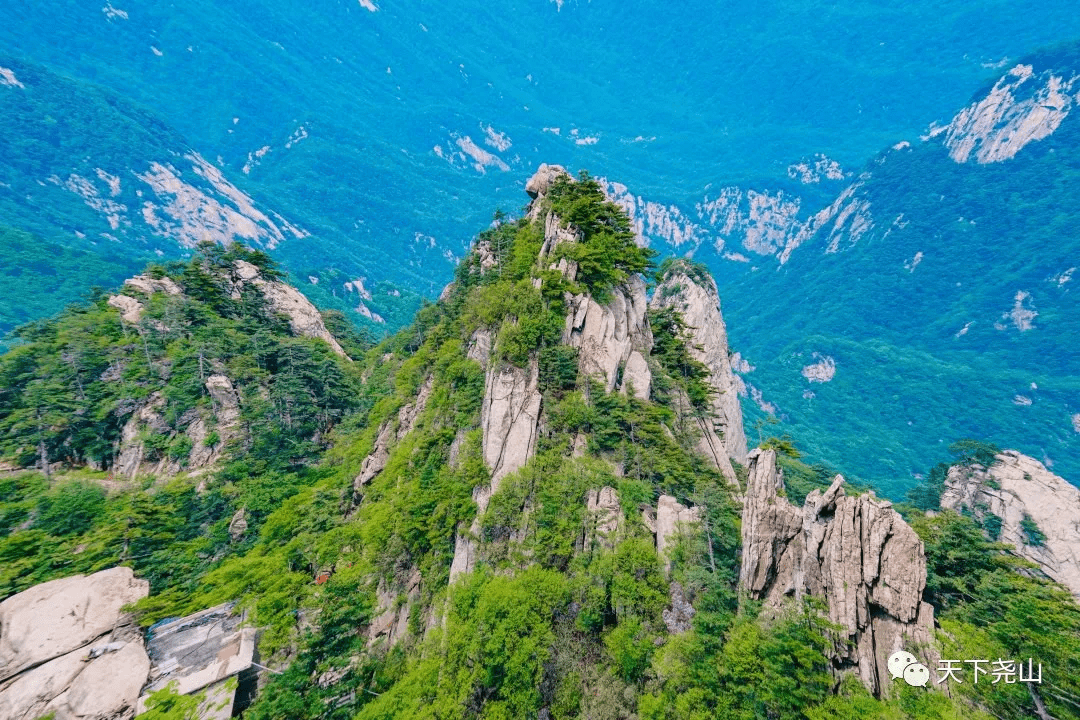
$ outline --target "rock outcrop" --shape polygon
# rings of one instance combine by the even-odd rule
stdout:
[[[482,353],[489,352],[494,343],[488,334],[478,333],[469,352],[470,357],[476,357],[486,369],[485,390],[481,412],[482,444],[484,462],[491,472],[491,485],[475,489],[473,496],[477,506],[477,514],[468,532],[458,532],[450,573],[451,581],[475,568],[480,519],[505,476],[523,467],[536,452],[542,395],[538,385],[539,363],[534,356],[525,368],[499,364]]]
[[[1076,597],[1080,599],[1080,490],[1046,468],[1041,462],[1010,449],[997,456],[994,464],[988,468],[973,464],[950,467],[941,499],[942,508],[969,512],[985,527],[998,526],[995,539],[1012,545],[1020,556],[1037,564],[1047,576],[1068,588]]]
[[[1054,132],[1076,104],[1075,88],[1078,76],[1074,74],[1059,75],[1050,71],[1036,72],[1032,65],[1018,64],[1001,77],[986,95],[957,114],[947,127],[934,129],[931,134],[945,133],[944,143],[955,162],[963,163],[973,159],[980,164],[999,162],[1013,158],[1026,144],[1046,138]]]
[[[779,608],[790,598],[800,599],[808,595],[823,598],[828,605],[828,619],[841,627],[846,643],[837,644],[836,659],[840,666],[855,672],[869,690],[880,696],[888,682],[886,660],[893,651],[918,645],[925,661],[935,662],[931,641],[933,636],[933,607],[921,600],[926,580],[926,560],[922,542],[891,505],[868,494],[857,497],[846,496],[840,475],[825,492],[816,489],[808,495],[801,510],[782,497],[783,481],[773,450],[755,450],[749,454],[749,475],[742,526],[742,558],[739,587],[752,598],[763,600],[767,608]]]
[[[226,375],[214,374],[206,378],[204,385],[211,400],[212,416],[205,412],[191,411],[180,419],[180,426],[190,442],[190,450],[185,461],[170,456],[156,457],[148,453],[145,435],[168,435],[171,442],[177,434],[164,419],[166,400],[160,392],[152,393],[130,416],[122,429],[113,470],[118,479],[130,480],[141,474],[174,475],[184,470],[194,474],[216,465],[230,440],[236,436],[240,417],[239,397],[230,379]],[[211,432],[218,434],[216,440],[212,439]]]
[[[561,165],[555,165],[541,164],[536,172],[527,182],[525,188],[526,192],[531,198],[536,199],[540,196],[546,194],[554,182],[561,176],[565,176],[569,177],[569,173]]]
[[[487,369],[481,418],[484,460],[492,474],[491,492],[495,493],[502,478],[523,466],[535,454],[538,435],[537,428],[540,415],[541,394],[538,387],[538,362],[533,358],[525,369],[508,365],[500,368],[492,366]]]
[[[368,628],[367,634],[369,646],[383,640],[389,647],[406,637],[409,631],[409,619],[412,606],[420,601],[420,587],[422,578],[418,570],[414,567],[403,589],[404,602],[398,603],[399,594],[393,591],[392,586],[384,578],[380,578],[376,595],[378,603],[378,613]]]
[[[404,438],[415,426],[416,420],[425,408],[433,388],[433,376],[428,376],[422,384],[415,400],[402,406],[395,417],[386,420],[380,427],[372,451],[362,462],[359,474],[354,478],[354,492],[359,493],[362,487],[370,482],[384,469],[390,458],[390,450],[394,443]]]
[[[31,720],[51,714],[58,720],[108,720],[133,717],[139,692],[147,676],[150,665],[139,630],[121,608],[148,595],[149,582],[135,579],[130,568],[118,567],[87,576],[80,575],[39,584],[0,603],[0,716],[8,720]]]
[[[587,515],[583,547],[586,552],[596,548],[604,548],[609,550],[614,548],[618,531],[624,520],[617,489],[606,486],[598,490],[592,490],[588,492],[586,503]]]
[[[706,449],[718,466],[722,465],[720,449],[712,446],[711,438],[717,437],[722,440],[723,453],[729,458],[745,465],[747,454],[747,447],[738,392],[729,356],[726,327],[721,314],[719,293],[714,280],[708,274],[696,272],[686,261],[676,261],[655,291],[651,303],[653,309],[672,308],[680,313],[690,332],[688,347],[692,356],[709,369],[709,381],[715,391],[711,410],[712,432],[705,437]]]
[[[624,368],[636,350],[641,357],[641,362],[635,360],[633,369],[638,375],[637,380],[643,387],[634,386],[635,394],[640,394],[649,383],[641,372],[641,365],[648,372],[643,356],[652,349],[652,337],[646,317],[647,303],[644,280],[639,275],[632,275],[624,286],[612,289],[610,302],[603,306],[587,294],[575,296],[568,302],[568,312],[563,338],[563,343],[579,349],[579,367],[583,374],[597,378],[603,382],[608,393],[616,388],[620,369]]]
[[[700,507],[687,507],[678,502],[673,496],[660,495],[655,515],[655,523],[651,528],[655,531],[657,551],[665,563],[665,567],[670,567],[670,559],[667,554],[673,545],[678,534],[690,526],[699,524],[702,520]]]
[[[173,296],[178,296],[182,294],[182,288],[168,276],[157,278],[145,274],[141,274],[125,280],[124,286],[148,295],[160,292]]]
[[[250,283],[259,289],[273,310],[287,316],[292,332],[297,335],[322,339],[329,345],[335,353],[343,357],[348,357],[337,341],[327,329],[317,308],[296,288],[283,282],[265,280],[257,266],[242,260],[238,260],[234,263],[236,278],[234,291],[238,294],[243,285]]]
[[[139,301],[132,297],[125,295],[114,295],[109,297],[107,304],[121,311],[121,319],[125,322],[133,325],[138,324],[142,316],[143,306]]]

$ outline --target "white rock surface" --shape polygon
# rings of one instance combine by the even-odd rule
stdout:
[[[653,308],[672,308],[680,313],[691,334],[689,345],[691,355],[709,369],[709,381],[715,391],[711,404],[711,423],[714,434],[722,439],[724,449],[728,457],[744,465],[747,458],[747,447],[738,390],[731,364],[725,324],[722,317],[718,290],[711,276],[698,277],[688,266],[677,262],[667,274],[655,291],[651,303]],[[713,460],[719,468],[723,463],[714,456]]]
[[[142,440],[143,433],[174,435],[174,433],[162,416],[166,403],[161,393],[152,393],[130,416],[122,429],[113,470],[118,479],[132,480],[140,474],[166,476],[174,475],[184,470],[191,472],[205,471],[219,461],[229,441],[235,437],[238,431],[240,412],[239,397],[229,377],[219,374],[208,375],[204,384],[212,402],[213,419],[206,413],[194,418],[183,431],[193,443],[185,464],[168,457],[155,460],[146,458],[146,447]],[[208,444],[211,430],[218,433],[218,441],[212,446]]]
[[[267,281],[256,266],[243,260],[237,260],[234,265],[237,277],[237,289],[245,283],[251,283],[260,289],[273,310],[287,316],[293,333],[301,336],[318,338],[326,341],[337,355],[348,357],[337,341],[327,329],[318,310],[305,296],[292,286],[278,281]]]
[[[362,462],[360,471],[354,480],[354,491],[358,492],[384,469],[390,458],[390,451],[395,442],[404,438],[415,426],[417,419],[426,407],[432,391],[434,378],[429,375],[423,383],[414,402],[405,404],[400,408],[396,417],[388,419],[380,426],[373,449]]]
[[[621,388],[624,393],[632,390],[634,396],[640,400],[648,400],[650,395],[652,378],[651,370],[641,352],[635,350],[630,353],[623,370]]]
[[[508,365],[502,367],[490,362],[486,372],[485,391],[481,414],[481,425],[483,433],[483,456],[486,465],[491,472],[491,482],[489,486],[476,489],[472,495],[477,506],[477,515],[467,533],[459,531],[455,543],[455,552],[450,571],[450,581],[475,568],[478,547],[476,538],[480,530],[480,519],[504,477],[524,466],[535,455],[542,396],[538,387],[538,361],[533,357],[526,369]]]
[[[628,361],[633,350],[646,353],[652,348],[652,338],[646,318],[647,306],[644,281],[639,275],[633,275],[624,286],[611,290],[611,302],[602,306],[589,295],[574,296],[569,301],[566,325],[564,329],[563,342],[579,349],[579,366],[582,373],[600,379],[609,393],[615,388],[619,370]]]
[[[870,691],[880,695],[889,683],[886,661],[891,652],[916,644],[924,646],[923,661],[936,662],[931,644],[933,636],[933,608],[921,599],[926,580],[926,561],[922,541],[889,504],[870,495],[846,497],[839,475],[825,492],[813,490],[800,510],[779,493],[783,488],[782,473],[777,469],[775,451],[757,449],[749,454],[749,475],[742,525],[743,548],[739,587],[769,608],[780,608],[790,597],[817,596],[827,601],[829,621],[841,626],[851,646],[836,650],[836,661],[856,674]]]
[[[37,585],[0,603],[0,716],[6,720],[32,720],[54,712],[56,720],[108,720],[131,717],[150,666],[140,634],[120,608],[147,596],[150,583],[135,578],[130,568],[117,567],[87,576],[78,575]]]
[[[143,274],[129,278],[124,281],[124,285],[148,295],[151,295],[157,292],[162,292],[169,295],[177,296],[182,294],[182,289],[169,277],[156,278]]]
[[[534,199],[546,194],[556,179],[561,176],[569,176],[569,173],[561,165],[555,165],[541,164],[535,174],[527,181],[525,189],[527,194]]]
[[[1035,73],[1032,65],[1020,65],[1014,67],[999,80],[986,96],[959,112],[944,130],[946,145],[954,162],[963,163],[973,160],[980,164],[999,162],[1013,158],[1026,145],[1052,135],[1076,105],[1077,75],[1064,76],[1048,71]]]
[[[1039,461],[1015,451],[1008,450],[997,456],[996,464],[987,469],[975,464],[950,468],[941,500],[942,508],[959,511],[966,509],[981,523],[990,513],[1001,520],[1000,541],[1012,545],[1020,556],[1037,564],[1047,576],[1065,586],[1080,600],[1080,490],[1062,478],[1052,473]],[[1033,544],[1022,526],[1025,517],[1032,519],[1045,537],[1041,545]]]
[[[122,320],[130,324],[137,324],[141,318],[143,310],[143,306],[137,299],[124,295],[114,295],[109,297],[107,304],[120,310]]]
[[[598,490],[592,490],[588,492],[586,506],[588,517],[585,535],[584,548],[586,552],[596,547],[613,549],[618,531],[623,522],[623,515],[617,490],[611,487],[606,486]]]
[[[377,591],[378,613],[368,629],[368,642],[371,646],[381,639],[389,647],[407,637],[409,632],[408,626],[411,607],[420,600],[420,587],[422,578],[418,570],[414,566],[407,581],[403,586],[398,587],[396,583],[388,583],[384,578],[380,578]],[[398,606],[396,601],[399,595],[404,595],[407,600]]]
[[[541,394],[538,388],[538,364],[534,358],[526,369],[509,366],[500,368],[490,367],[486,373],[485,390],[481,418],[484,460],[492,474],[491,493],[496,492],[502,478],[523,466],[535,454],[537,439],[537,426],[540,414]]]
[[[701,522],[701,507],[687,507],[678,502],[673,496],[661,495],[658,501],[655,518],[655,527],[657,551],[665,563],[665,567],[670,567],[669,550],[673,547],[678,534]]]

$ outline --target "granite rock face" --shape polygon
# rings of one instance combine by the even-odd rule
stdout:
[[[634,351],[645,355],[652,349],[652,336],[646,316],[647,307],[645,282],[639,275],[632,275],[624,286],[612,289],[610,303],[602,306],[588,294],[573,296],[568,303],[568,313],[563,336],[563,343],[579,349],[579,366],[582,373],[600,379],[608,392],[616,389],[620,369],[626,365]],[[639,376],[637,382],[646,383],[636,360],[633,369]],[[643,390],[635,384],[635,395]]]
[[[149,594],[149,582],[135,579],[130,568],[117,567],[87,576],[80,575],[39,584],[0,603],[0,717],[12,720],[30,720],[51,714],[58,720],[109,720],[132,717],[150,666],[139,630],[120,608]]]
[[[391,646],[408,636],[410,611],[412,606],[420,601],[420,589],[422,578],[418,570],[414,566],[406,583],[402,584],[393,580],[389,582],[384,578],[380,578],[376,595],[378,602],[378,613],[368,628],[367,634],[369,646],[381,641]],[[406,598],[399,606],[396,601],[400,594]]]
[[[747,447],[738,392],[729,356],[726,327],[721,312],[719,294],[714,280],[710,275],[694,272],[687,262],[676,261],[654,293],[651,303],[653,309],[672,308],[681,314],[690,332],[689,348],[691,355],[709,369],[709,381],[715,391],[711,404],[712,434],[721,439],[727,457],[745,465],[747,454]],[[720,460],[714,456],[714,461],[720,467]]]
[[[749,455],[749,475],[742,525],[743,544],[740,588],[752,598],[763,600],[767,608],[780,608],[788,599],[814,595],[827,601],[829,621],[839,625],[850,646],[839,648],[836,659],[840,666],[856,673],[868,690],[880,695],[888,685],[887,658],[893,651],[919,646],[924,662],[936,662],[931,644],[933,633],[933,607],[921,600],[926,580],[926,560],[922,542],[891,505],[868,494],[857,497],[845,495],[842,476],[837,476],[827,491],[815,490],[808,495],[801,510],[782,497],[783,479],[773,450],[753,450]]]
[[[563,176],[569,176],[568,172],[561,165],[555,165],[541,164],[535,174],[527,181],[525,189],[527,194],[532,198],[535,199],[547,192],[558,177]]]
[[[283,282],[265,280],[257,266],[242,260],[238,260],[234,263],[236,279],[236,292],[245,284],[250,283],[259,288],[274,311],[281,313],[288,317],[291,330],[295,335],[318,338],[327,342],[335,353],[343,357],[348,357],[337,341],[327,329],[318,310],[299,290]]]
[[[146,446],[142,439],[144,433],[175,435],[163,417],[167,403],[161,393],[154,392],[131,414],[122,429],[113,473],[120,479],[130,480],[141,474],[174,475],[183,470],[194,473],[213,466],[219,461],[228,442],[237,435],[240,415],[239,397],[230,379],[226,375],[214,374],[206,378],[204,385],[212,401],[213,419],[205,413],[192,413],[193,417],[181,421],[187,423],[182,432],[191,440],[191,449],[185,463],[169,457],[156,458],[148,457]],[[218,432],[216,443],[210,443],[210,431]]]
[[[670,567],[670,562],[666,554],[673,545],[679,532],[701,522],[701,507],[687,507],[678,502],[675,497],[667,495],[660,495],[657,505],[654,524],[656,539],[657,552],[663,558],[666,567]]]
[[[618,531],[624,520],[617,489],[606,486],[598,490],[590,490],[587,496],[586,507],[588,515],[584,546],[585,551],[598,547],[610,550],[614,548]]]
[[[985,527],[992,515],[1000,526],[998,540],[1012,545],[1020,556],[1037,564],[1047,576],[1063,585],[1080,599],[1080,490],[1049,470],[1039,461],[1010,449],[995,457],[996,461],[989,469],[975,464],[950,468],[941,500],[941,508],[959,511],[967,510]]]
[[[488,360],[485,381],[485,390],[481,412],[482,444],[484,461],[491,473],[491,485],[475,489],[473,496],[477,506],[477,515],[467,533],[458,531],[450,574],[451,581],[475,568],[481,517],[505,476],[523,467],[535,454],[539,433],[538,429],[542,396],[538,384],[538,361],[534,356],[525,369]]]
[[[386,419],[380,427],[372,451],[362,462],[360,471],[354,480],[354,492],[359,493],[364,486],[371,482],[385,467],[389,460],[391,447],[412,431],[418,418],[425,408],[433,388],[433,376],[428,376],[423,383],[414,401],[403,405],[399,410],[395,418]]]
[[[999,162],[1013,158],[1025,145],[1046,138],[1054,132],[1076,104],[1077,75],[1057,75],[1050,71],[1036,73],[1032,65],[1018,64],[1001,77],[986,95],[958,113],[947,127],[935,131],[945,131],[945,145],[956,163],[974,161],[980,164]]]

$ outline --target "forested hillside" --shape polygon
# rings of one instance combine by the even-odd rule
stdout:
[[[685,260],[662,262],[636,244],[627,218],[591,178],[544,167],[529,183],[529,211],[482,232],[440,301],[422,308],[410,326],[374,346],[334,313],[318,314],[260,251],[204,245],[190,262],[150,266],[120,290],[19,330],[19,344],[0,358],[0,599],[44,580],[124,564],[151,581],[151,594],[136,608],[143,625],[237,599],[261,629],[260,662],[273,669],[245,718],[630,718],[654,720],[714,718],[963,718],[1080,717],[1080,610],[1069,593],[989,540],[972,519],[939,509],[941,469],[899,514],[871,493],[802,460],[792,438],[768,438],[748,456],[724,441],[742,428],[716,379],[731,376],[728,348],[708,354],[686,315],[705,310],[722,329],[715,283],[704,269]],[[982,682],[941,688],[859,682],[868,669],[851,661],[852,629],[836,622],[835,598],[811,593],[757,600],[739,578],[755,531],[743,522],[752,484],[773,460],[782,476],[770,505],[802,518],[825,491],[886,517],[913,540],[924,576],[905,580],[939,619],[928,644],[906,648],[924,658],[1032,658],[1043,664],[1044,684]],[[994,462],[994,449],[968,443],[955,463]],[[874,587],[866,609],[880,617],[888,604]],[[837,537],[836,554],[859,554],[859,546]],[[154,717],[184,717],[177,703]]]

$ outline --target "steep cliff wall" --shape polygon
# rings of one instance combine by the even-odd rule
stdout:
[[[747,447],[737,386],[730,359],[726,328],[721,312],[719,294],[714,280],[707,273],[697,272],[686,262],[675,262],[655,290],[651,303],[652,308],[673,308],[681,314],[691,333],[688,345],[691,355],[709,369],[709,381],[715,393],[711,400],[711,431],[722,440],[722,451],[729,458],[745,464],[747,457]],[[713,451],[713,457],[718,466],[722,465],[719,452]]]

